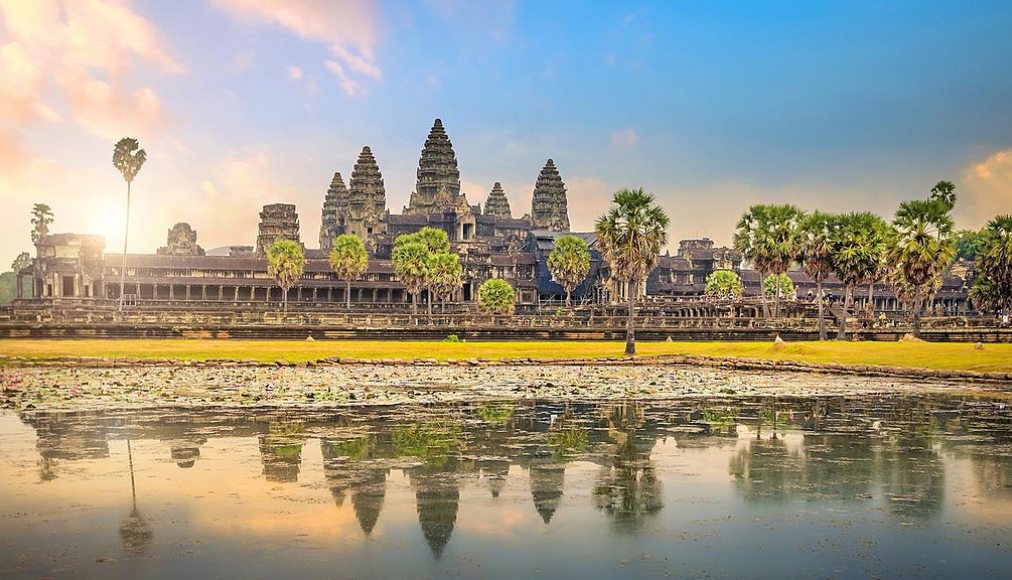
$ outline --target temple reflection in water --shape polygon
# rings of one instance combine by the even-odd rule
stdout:
[[[385,517],[404,516],[411,503],[421,536],[436,560],[445,556],[461,526],[480,526],[467,517],[470,509],[526,522],[529,516],[550,530],[569,509],[573,518],[602,517],[616,535],[650,532],[667,506],[687,500],[676,490],[700,477],[711,478],[745,505],[773,506],[823,502],[881,508],[893,517],[933,519],[944,512],[954,458],[970,468],[956,478],[969,478],[976,490],[1008,508],[1012,499],[1012,457],[994,451],[1012,446],[1009,415],[999,401],[959,397],[782,398],[699,400],[635,403],[568,404],[537,402],[426,407],[245,411],[241,409],[167,410],[99,412],[24,412],[19,419],[35,430],[39,469],[36,481],[49,486],[87,462],[97,465],[114,461],[112,450],[128,440],[133,444],[130,473],[150,471],[152,461],[223,478],[215,493],[228,494],[230,480],[281,494],[301,493],[317,514],[336,509],[353,516],[364,539],[383,535]],[[145,520],[144,507],[154,507],[162,482],[139,478],[130,518],[123,525],[124,542],[137,550],[157,541],[161,519]],[[225,454],[259,466],[256,471],[225,467]]]

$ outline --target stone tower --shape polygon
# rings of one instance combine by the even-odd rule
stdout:
[[[387,212],[386,208],[385,189],[382,175],[370,149],[367,145],[361,151],[352,173],[348,191],[348,201],[344,232],[356,235],[367,242],[376,234],[386,233]]]
[[[537,180],[533,194],[531,218],[533,229],[546,229],[550,231],[568,232],[570,228],[566,190],[565,185],[552,159],[548,159]]]
[[[343,233],[344,217],[348,206],[349,194],[340,172],[334,174],[331,184],[327,191],[323,205],[319,243],[321,249],[328,250],[332,248],[333,239]]]
[[[174,225],[168,232],[166,246],[161,247],[156,250],[156,254],[161,255],[186,256],[192,256],[205,255],[205,251],[197,243],[197,233],[188,223],[182,222]]]
[[[487,198],[484,209],[484,215],[508,219],[512,217],[510,205],[508,200],[501,186],[500,182],[495,182],[492,189]]]
[[[453,147],[445,131],[441,120],[437,118],[432,127],[422,150],[417,173],[417,181],[415,191],[411,194],[409,205],[405,210],[405,214],[418,214],[427,215],[438,209],[435,198],[442,192],[442,197],[450,196],[450,205],[454,205],[460,192],[460,176]]]
[[[256,245],[257,254],[264,255],[273,243],[279,239],[286,239],[301,243],[299,233],[299,220],[295,205],[291,204],[276,203],[265,205],[260,213],[260,220]]]

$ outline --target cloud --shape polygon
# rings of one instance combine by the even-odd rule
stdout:
[[[0,77],[4,78],[0,94],[0,122],[22,127],[38,121],[54,123],[62,121],[61,106],[88,132],[104,138],[124,132],[144,136],[164,127],[164,113],[159,99],[150,87],[129,85],[129,74],[132,64],[139,61],[171,74],[183,73],[186,67],[174,58],[164,46],[156,28],[124,2],[115,0],[34,0],[30,2],[0,2],[0,13],[5,33],[5,42],[0,48]]]
[[[574,231],[593,231],[595,220],[607,210],[610,204],[614,189],[604,180],[598,177],[575,177],[567,178],[563,177],[567,188],[567,197],[571,226]]]
[[[639,137],[637,131],[628,127],[627,129],[617,130],[610,134],[610,141],[612,146],[626,149],[634,147],[638,143]]]
[[[302,79],[304,74],[302,69],[297,66],[289,65],[286,69],[286,73],[287,79],[293,81],[297,80]]]
[[[215,4],[238,19],[253,23],[265,23],[283,28],[308,41],[322,44],[327,47],[332,57],[325,61],[325,67],[339,78],[342,89],[351,96],[360,95],[366,92],[362,79],[382,80],[382,71],[376,62],[375,54],[378,32],[378,21],[375,4],[366,0],[329,1],[325,0],[215,0]]]
[[[957,191],[958,199],[956,209],[957,216],[969,227],[978,228],[996,215],[1012,213],[1012,149],[1006,149],[992,154],[982,161],[971,164],[963,170],[963,183],[958,185]]]

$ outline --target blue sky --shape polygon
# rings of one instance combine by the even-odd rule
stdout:
[[[899,201],[924,195],[939,178],[957,182],[959,226],[976,228],[997,212],[1012,212],[1012,39],[1012,2],[470,2],[459,0],[369,3],[298,0],[79,0],[14,1],[0,5],[0,75],[13,80],[0,90],[0,194],[6,199],[0,256],[28,249],[28,210],[37,200],[49,203],[57,214],[54,230],[105,233],[110,250],[121,244],[122,183],[109,161],[118,136],[138,136],[151,157],[136,182],[131,249],[153,252],[173,222],[188,221],[197,229],[203,247],[253,242],[260,205],[278,201],[297,203],[304,242],[315,247],[322,198],[334,170],[348,177],[360,147],[371,145],[386,181],[389,208],[398,212],[413,188],[419,151],[434,117],[442,118],[457,152],[465,192],[472,203],[483,202],[494,180],[502,182],[517,216],[528,211],[533,183],[546,158],[554,158],[567,184],[574,229],[589,229],[617,187],[643,187],[654,192],[672,217],[671,240],[705,235],[726,244],[739,214],[752,202],[789,202],[830,210],[871,209],[889,217]]]

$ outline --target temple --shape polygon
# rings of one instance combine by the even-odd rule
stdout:
[[[401,213],[390,213],[380,161],[368,145],[362,148],[350,172],[335,171],[322,194],[318,248],[306,248],[301,235],[298,209],[291,203],[274,203],[263,206],[253,245],[227,245],[206,251],[197,243],[197,233],[188,223],[177,223],[168,231],[166,244],[153,253],[120,255],[104,252],[104,240],[97,235],[47,234],[36,242],[37,260],[17,274],[21,304],[73,300],[75,307],[119,301],[121,262],[126,264],[124,299],[129,305],[191,305],[214,310],[238,311],[281,300],[281,291],[267,273],[266,249],[280,238],[303,244],[307,261],[303,277],[288,296],[296,309],[301,304],[337,309],[344,308],[346,288],[329,266],[328,258],[334,237],[350,233],[362,238],[370,254],[367,273],[351,284],[352,307],[405,308],[411,298],[395,275],[390,258],[395,237],[429,227],[445,230],[464,267],[463,284],[450,301],[463,304],[476,302],[477,287],[490,278],[504,278],[515,288],[518,305],[539,306],[561,300],[564,293],[548,271],[547,259],[557,237],[568,233],[582,237],[591,248],[591,273],[572,295],[580,304],[608,304],[624,299],[628,290],[612,278],[592,232],[571,232],[568,193],[559,167],[549,158],[534,177],[530,209],[520,217],[514,217],[513,207],[500,182],[494,182],[484,199],[484,206],[469,199],[480,199],[484,192],[463,192],[457,157],[443,122],[436,118],[420,152],[414,189]],[[722,268],[741,273],[747,295],[759,294],[760,276],[743,265],[739,253],[705,239],[679,241],[675,255],[660,255],[656,268],[636,292],[656,300],[703,296],[707,275]],[[934,303],[953,313],[968,311],[965,278],[954,274],[946,277]],[[901,304],[886,285],[878,285],[873,292],[874,309],[901,310]],[[801,297],[815,285],[800,271],[789,272]],[[843,294],[840,283],[831,277],[825,288],[839,296]]]

